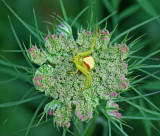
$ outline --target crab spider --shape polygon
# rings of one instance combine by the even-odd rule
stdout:
[[[89,51],[82,52],[78,53],[77,51],[77,55],[73,57],[73,62],[75,63],[77,70],[74,72],[68,72],[71,73],[77,73],[79,69],[87,78],[86,80],[85,87],[80,91],[83,91],[88,88],[89,88],[91,81],[91,74],[89,70],[92,70],[94,67],[94,63],[95,65],[94,59],[90,56],[89,56],[93,51],[96,40],[97,34],[97,27],[95,27],[95,34],[91,47]]]

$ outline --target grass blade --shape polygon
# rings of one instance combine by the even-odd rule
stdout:
[[[16,105],[16,106],[12,111],[7,118],[7,120],[6,118],[3,124],[6,124],[9,119],[11,116],[16,110],[19,105]],[[22,100],[24,100],[34,89],[34,87],[33,87],[28,91],[27,92],[21,99]]]
[[[30,122],[29,126],[25,135],[26,136],[28,136],[29,131],[36,116],[38,112],[47,98],[44,98],[40,104],[39,105],[32,118]]]
[[[146,117],[141,117],[129,116],[123,116],[124,119],[128,119],[141,120],[160,120],[160,118],[156,118]]]
[[[24,69],[22,70],[26,69],[30,70],[32,68],[21,66],[22,65],[11,64],[13,63],[8,63],[2,60],[0,60],[0,64],[5,65],[3,66],[13,67],[14,65],[14,69],[15,68]]]
[[[77,16],[76,16],[71,25],[71,28],[73,26],[78,19],[90,6],[85,7]]]
[[[22,129],[11,133],[11,135],[16,135],[16,134],[27,130],[29,128],[27,127]],[[46,122],[46,120],[41,122],[39,125],[41,125],[53,120],[53,118],[51,118],[50,120],[49,118]],[[30,129],[36,127],[36,123],[34,126],[33,124],[30,128]]]
[[[144,11],[153,17],[157,16],[158,15],[155,9],[154,10],[154,6],[153,8],[152,6],[148,0],[137,0],[137,1],[139,4],[144,10]],[[157,21],[160,22],[160,20]]]
[[[119,22],[125,18],[133,14],[139,10],[140,8],[140,6],[136,4],[134,5],[133,5],[127,8],[120,13],[118,17],[118,22]]]
[[[29,30],[37,39],[43,43],[43,41],[31,28],[18,16],[13,10],[5,1],[6,0],[2,0],[7,7],[12,13],[19,21],[21,24],[25,26],[25,28]]]
[[[68,20],[65,8],[64,7],[63,0],[59,0],[62,11],[65,21],[68,22]]]
[[[111,121],[122,133],[123,134],[125,135],[123,136],[129,136],[123,131],[125,130],[121,129],[122,128],[118,126],[115,122],[116,121],[111,120]]]
[[[130,86],[138,95],[143,96],[141,97],[145,100],[156,109],[159,111],[160,111],[160,109],[149,100],[140,93],[137,89],[130,85]]]
[[[20,42],[16,33],[14,29],[11,21],[9,16],[8,16],[10,23],[12,31],[18,44],[21,50],[23,51],[23,48]],[[34,68],[34,66],[33,66],[25,52],[22,52],[26,60],[31,67]]]
[[[130,55],[129,57],[131,58],[142,59],[145,57],[137,56]],[[160,59],[158,58],[147,58],[147,60],[152,60],[159,61]]]
[[[98,26],[105,22],[105,21],[111,17],[116,13],[118,12],[116,11],[114,12],[100,21],[97,23]]]
[[[154,95],[160,93],[160,91],[157,91],[150,93],[140,96],[136,96],[128,98],[124,98],[119,100],[115,100],[115,102],[121,102],[126,101],[135,100],[140,98]]]
[[[1,50],[1,52],[5,52],[9,53],[7,52],[12,53],[18,53],[25,52],[25,50],[21,51],[23,50]]]
[[[0,81],[0,84],[3,84],[14,81],[19,78],[17,77],[15,77],[4,81]]]
[[[126,102],[133,106],[142,111],[144,111],[155,116],[160,116],[159,112],[156,112],[152,110],[147,109],[136,104],[127,100],[124,102]]]
[[[144,65],[142,66],[138,66],[133,68],[133,69],[142,68],[160,68],[160,65]]]
[[[156,50],[158,51],[153,52],[145,57],[137,63],[137,65],[142,63],[149,58],[159,53],[160,51],[160,50]]]
[[[109,118],[108,119],[108,126],[109,132],[109,136],[112,136],[111,131],[111,122]]]
[[[159,73],[160,71],[160,70],[157,71],[152,74],[146,71],[141,69],[136,69],[138,70],[145,73],[154,78],[158,80],[160,80],[160,77],[156,76],[155,74]]]
[[[148,72],[144,70],[139,69],[139,71],[141,71],[148,74],[148,75],[137,80],[132,82],[131,85],[137,84],[138,83],[150,77],[153,77],[159,80],[160,80],[160,78],[157,76],[154,75],[160,72],[160,71],[157,71],[151,74]]]
[[[96,119],[97,118],[97,114],[93,116],[95,117],[94,118],[90,120],[86,127],[85,128],[85,129],[82,134],[82,136],[85,136],[86,134],[89,130],[93,124],[93,123]]]
[[[39,37],[39,33],[38,24],[37,22],[35,10],[33,9],[34,18],[36,31],[36,32]],[[39,40],[39,45],[41,48],[41,42]]]
[[[160,15],[157,16],[152,18],[145,21],[134,26],[123,32],[117,36],[112,40],[112,44],[113,43],[123,36],[127,34],[127,33],[132,31],[146,24],[159,18],[160,18]]]
[[[5,107],[9,107],[21,104],[34,100],[44,97],[46,95],[40,95],[32,97],[26,99],[13,102],[3,103],[5,104],[0,104],[0,108]]]

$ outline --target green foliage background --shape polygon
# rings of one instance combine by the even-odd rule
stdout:
[[[118,23],[118,27],[114,35],[114,37],[135,25],[160,14],[160,7],[159,9],[160,1],[158,0],[127,0],[94,0],[95,2],[92,7],[87,10],[76,22],[73,28],[73,31],[76,38],[76,29],[81,26],[85,28],[88,24],[90,22],[91,10],[94,11],[93,17],[95,22],[101,20],[116,11],[118,11],[108,21],[108,28],[111,32]],[[29,66],[20,52],[15,53],[11,52],[6,52],[6,50],[20,50],[11,29],[8,18],[9,14],[12,22],[21,42],[24,41],[25,45],[29,45],[30,32],[24,28],[11,13],[1,0],[0,3],[0,56],[4,56],[0,60],[6,61],[5,58],[14,64],[25,66]],[[53,22],[53,18],[49,16],[54,12],[63,17],[63,16],[59,0],[11,0],[5,0],[21,18],[29,25],[34,26],[33,8],[35,9],[39,28],[42,31],[47,33],[47,26],[50,26],[43,21],[49,21]],[[13,134],[17,136],[24,136],[27,128],[34,113],[42,99],[40,98],[17,106],[15,111],[15,106],[5,107],[0,107],[0,136],[8,136]],[[14,69],[0,63],[0,104],[16,101],[20,100],[33,86],[20,77],[14,78],[18,76]],[[160,18],[131,32],[130,35],[134,39],[143,34],[147,33],[142,39],[133,49],[134,50],[144,46],[141,50],[135,53],[133,57],[138,56],[137,59],[139,60],[152,52],[160,50]],[[124,129],[128,135],[133,136],[137,135],[158,136],[160,133],[152,126],[148,120],[126,120],[129,125],[135,129],[133,130],[125,126]],[[137,88],[139,92],[143,94],[158,91],[160,90],[160,79],[158,80],[145,73],[143,73],[137,70],[131,76],[140,75],[137,79],[145,78],[142,82],[138,83]],[[71,23],[78,13],[82,11],[86,7],[91,4],[91,0],[63,0],[69,22]],[[59,133],[57,129],[53,125],[51,120],[45,123],[31,129],[29,136],[57,136],[62,135],[62,128]],[[88,136],[93,135],[108,135],[108,128],[107,121],[104,116],[100,114],[98,118],[94,121],[87,134]],[[132,106],[125,103],[120,103],[120,107],[124,110],[122,115],[143,116],[139,111]],[[154,59],[147,59],[143,64],[154,65],[160,65],[160,53],[151,57]],[[160,95],[156,93],[156,95],[147,97],[160,109]],[[140,97],[135,103],[147,108],[154,109]],[[150,73],[156,72],[156,76],[160,77],[160,68],[154,68],[144,69]],[[112,132],[113,136],[119,136],[124,135],[112,125]],[[151,121],[158,128],[160,128],[160,121]],[[30,98],[39,94],[35,91],[26,98]],[[33,42],[38,43],[37,38],[32,37]],[[127,92],[135,96],[137,95],[131,90]],[[36,124],[39,118],[36,118],[33,124]],[[105,23],[99,26],[103,29]],[[11,79],[14,81],[7,82],[6,81]],[[42,107],[39,114],[43,111]],[[72,130],[76,129],[72,126]]]

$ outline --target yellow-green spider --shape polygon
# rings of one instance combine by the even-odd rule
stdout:
[[[86,80],[85,87],[80,91],[83,91],[88,88],[89,88],[91,81],[91,74],[89,70],[92,70],[93,69],[95,64],[94,59],[90,56],[89,56],[93,51],[96,40],[97,34],[97,27],[95,27],[95,34],[91,47],[89,51],[81,52],[79,53],[77,52],[76,56],[73,57],[73,60],[77,68],[78,69],[74,72],[68,72],[71,73],[77,73],[79,69],[87,78]]]

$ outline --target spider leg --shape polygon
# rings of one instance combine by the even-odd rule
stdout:
[[[78,71],[78,67],[75,72],[69,72],[67,73],[76,74]]]
[[[74,49],[69,49],[72,51],[76,51],[74,52],[78,53],[78,51]]]
[[[77,55],[84,57],[92,53],[93,51],[96,40],[97,34],[97,27],[95,27],[95,31],[96,29],[95,34],[91,47],[89,51],[88,51],[77,53]]]
[[[83,91],[89,87],[90,85],[91,78],[91,74],[87,69],[82,66],[78,64],[76,64],[77,68],[78,69],[83,73],[84,73],[87,78],[86,80],[85,87],[80,91]]]

